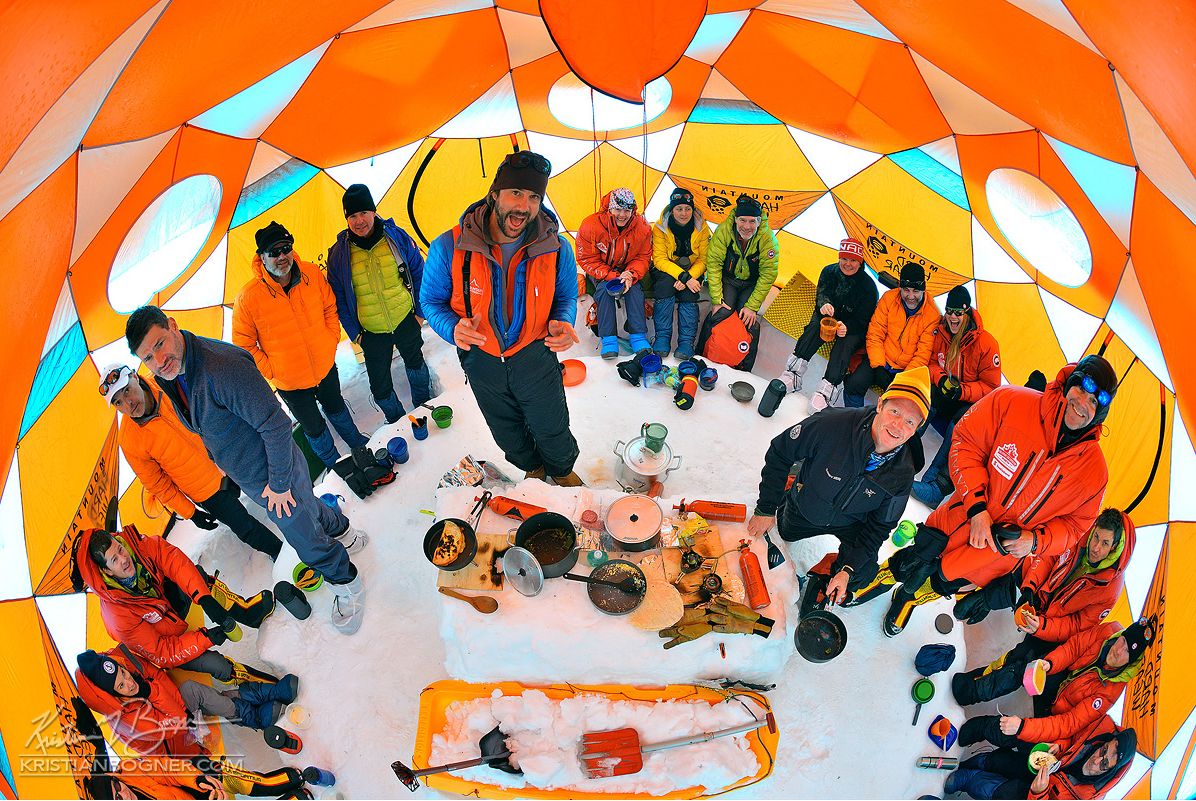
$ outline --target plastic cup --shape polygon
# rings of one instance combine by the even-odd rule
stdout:
[[[837,331],[839,322],[832,317],[823,317],[820,323],[820,337],[823,342],[833,342],[837,335]]]
[[[606,282],[606,291],[612,298],[616,299],[621,298],[625,291],[625,285],[621,279],[611,279]]]
[[[697,363],[691,360],[686,360],[680,362],[677,368],[678,374],[682,377],[691,376],[695,376],[698,374],[699,370]]]
[[[894,545],[899,548],[903,547],[913,540],[916,533],[916,525],[908,520],[902,520],[894,530],[891,536],[891,540]]]
[[[340,501],[344,499],[339,495],[332,493],[325,493],[320,496],[320,501],[330,508],[340,511]]]
[[[642,371],[645,376],[649,375],[653,375],[660,371],[662,365],[662,361],[659,355],[655,354],[647,354],[642,358],[640,363]]]
[[[380,448],[373,451],[373,454],[376,462],[380,467],[389,468],[393,465],[393,458],[387,448]]]
[[[438,406],[432,412],[432,418],[438,428],[445,429],[449,428],[451,424],[453,415],[453,410],[448,406]]]
[[[668,433],[667,427],[659,423],[644,423],[641,427],[641,434],[645,439],[645,446],[654,453],[659,453],[662,449],[663,445]]]
[[[412,433],[415,440],[426,440],[429,433],[429,428],[427,422],[427,417],[418,417],[412,424]]]
[[[394,463],[400,465],[406,463],[409,458],[409,450],[406,440],[402,437],[394,437],[388,441],[385,451],[387,452]]]
[[[708,367],[699,374],[699,385],[702,390],[709,391],[713,390],[717,382],[718,374],[716,369]]]
[[[306,730],[310,728],[311,720],[311,713],[304,707],[293,703],[288,709],[287,714],[287,719],[290,724],[299,729]]]

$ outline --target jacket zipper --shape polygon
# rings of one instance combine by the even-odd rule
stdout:
[[[1012,496],[1026,476],[1027,471],[1031,468],[1038,456],[1039,452],[1034,450],[1030,460],[1026,462],[1016,476],[1010,488],[1001,503],[1002,508],[1009,508]]]
[[[1060,475],[1058,466],[1055,467],[1054,480],[1049,483],[1048,487],[1036,500],[1036,504],[1028,514],[1023,519],[1023,524],[1028,525],[1033,518],[1053,493],[1055,489],[1062,480],[1062,475]]]

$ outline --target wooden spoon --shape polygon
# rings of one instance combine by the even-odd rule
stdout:
[[[448,588],[440,587],[438,591],[447,596],[464,601],[472,606],[477,611],[484,614],[489,614],[498,610],[498,603],[496,599],[484,596],[469,596]]]

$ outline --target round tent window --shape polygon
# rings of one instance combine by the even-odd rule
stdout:
[[[171,186],[153,201],[137,220],[126,235],[115,257],[108,280],[108,295],[111,306],[119,313],[129,313],[148,302],[153,295],[180,276],[199,252],[210,235],[218,213],[222,196],[221,184],[214,175],[195,175],[187,178]]]
[[[1021,170],[1002,168],[992,171],[986,182],[986,196],[993,216],[1001,232],[1019,253],[1036,269],[1055,282],[1068,287],[1079,287],[1090,278],[1092,267],[1091,248],[1079,221],[1057,194],[1038,178]]]
[[[616,99],[592,89],[573,73],[567,73],[554,84],[547,95],[550,113],[561,123],[576,130],[591,131],[596,123],[598,130],[621,130],[642,126],[646,109],[647,121],[653,121],[668,108],[672,98],[672,89],[667,79],[662,77],[650,82],[646,87],[644,105],[635,104]]]

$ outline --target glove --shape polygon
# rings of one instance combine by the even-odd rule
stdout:
[[[954,616],[957,620],[964,621],[969,625],[976,624],[985,619],[991,610],[988,603],[983,590],[977,590],[966,595],[956,602],[953,611]]]
[[[991,527],[991,532],[995,546],[998,552],[1003,555],[1007,555],[1006,542],[1018,539],[1022,535],[1022,530],[1018,526],[1011,524],[999,523],[994,523]]]
[[[197,599],[197,602],[209,619],[219,627],[225,628],[227,623],[232,619],[229,616],[228,610],[219,604],[212,595],[203,595]]]
[[[942,395],[948,400],[957,401],[961,399],[962,395],[962,384],[957,380],[953,380],[944,374],[937,383],[937,387]],[[950,386],[946,385],[950,382]]]
[[[658,636],[668,640],[663,646],[666,650],[683,643],[693,641],[713,630],[712,624],[706,619],[706,611],[698,608],[687,608],[681,619],[671,626],[658,632]]]
[[[358,469],[353,456],[349,455],[337,461],[333,466],[334,472],[344,480],[352,492],[360,499],[364,499],[373,493],[373,487],[367,479]]]
[[[764,617],[744,605],[721,598],[717,598],[708,605],[707,618],[711,622],[715,631],[726,633],[756,634],[768,638],[775,621],[770,618]]]
[[[209,513],[197,507],[190,520],[198,527],[204,530],[212,530],[217,527],[218,521]]]
[[[219,646],[225,643],[229,639],[226,631],[217,626],[212,626],[201,630],[209,638],[214,646]]]

